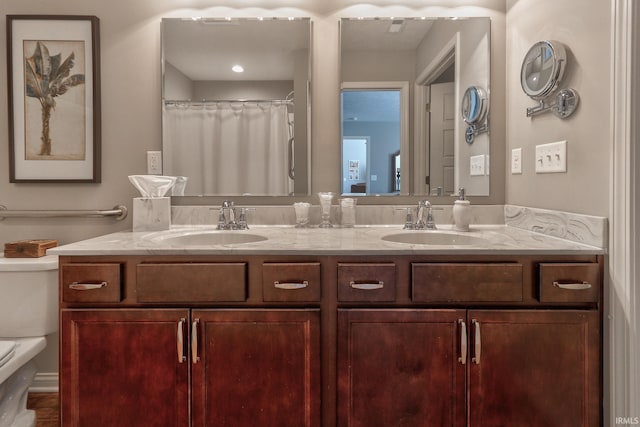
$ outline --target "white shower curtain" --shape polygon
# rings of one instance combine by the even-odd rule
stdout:
[[[291,193],[293,186],[288,174],[288,141],[287,106],[283,103],[227,103],[220,102],[200,104],[164,106],[164,156],[165,174],[189,177],[185,195],[248,194],[267,195],[285,195]]]

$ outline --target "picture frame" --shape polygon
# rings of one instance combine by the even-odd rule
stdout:
[[[99,19],[95,16],[57,15],[7,15],[7,44],[9,135],[10,183],[37,182],[62,182],[101,183],[101,133]]]

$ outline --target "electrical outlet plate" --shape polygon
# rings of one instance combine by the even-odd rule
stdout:
[[[535,166],[536,173],[564,173],[567,169],[567,164],[566,141],[560,141],[552,143],[536,145]]]
[[[162,175],[162,151],[147,151],[147,173],[150,175]]]
[[[470,156],[470,176],[478,176],[485,175],[486,165],[485,155]]]
[[[511,160],[511,173],[514,174],[522,174],[522,148],[514,148],[516,149],[512,149]]]

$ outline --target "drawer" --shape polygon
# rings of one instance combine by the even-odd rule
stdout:
[[[413,263],[412,268],[412,299],[416,302],[518,302],[523,301],[523,266],[518,263]]]
[[[61,275],[62,297],[63,302],[88,302],[107,303],[120,302],[122,299],[121,264],[117,263],[89,263],[83,264],[80,263],[76,264],[66,264],[61,266]]]
[[[244,302],[247,297],[247,270],[246,263],[178,263],[156,264],[150,263],[148,264],[139,264],[136,271],[137,283],[137,301],[146,303],[165,302],[187,303],[192,302]]]
[[[321,295],[321,272],[320,263],[264,263],[262,267],[262,281],[263,301],[268,302],[319,302]]]
[[[394,263],[338,263],[338,300],[342,302],[390,302],[395,301],[396,295],[396,269]]]
[[[541,302],[595,302],[599,301],[601,285],[601,277],[599,264],[593,263],[539,263],[539,297]]]

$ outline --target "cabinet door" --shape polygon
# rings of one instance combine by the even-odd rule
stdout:
[[[194,310],[192,330],[194,338],[192,374],[193,378],[193,395],[192,400],[193,426],[208,426],[315,427],[320,425],[320,310],[237,310]]]
[[[509,426],[554,427],[600,426],[600,375],[599,319],[597,311],[497,311],[469,311],[472,360],[469,365],[469,427]]]
[[[347,309],[338,311],[338,425],[353,427],[428,426],[465,426],[465,405],[466,339],[463,320],[466,314],[465,310],[404,310],[398,309],[380,310]]]
[[[179,359],[179,329],[186,335],[189,310],[61,310],[61,333],[60,360],[61,426],[189,426],[189,364],[186,357]]]

